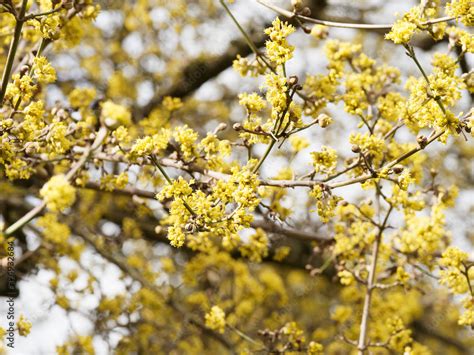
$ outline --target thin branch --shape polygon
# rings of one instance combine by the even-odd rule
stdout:
[[[16,22],[13,39],[12,39],[8,54],[6,63],[2,79],[0,95],[0,105],[2,105],[6,92],[7,87],[10,80],[12,69],[18,46],[21,37],[21,33],[24,21],[23,17],[24,17],[28,0],[23,0],[18,18],[17,17]]]
[[[332,189],[352,185],[357,183],[361,183],[374,178],[382,171],[386,171],[420,151],[424,149],[430,144],[439,138],[446,131],[437,132],[433,131],[425,145],[416,147],[410,150],[378,169],[374,170],[376,174],[369,173],[358,177],[342,181],[325,184],[327,188]],[[184,164],[183,162],[167,158],[163,158],[158,160],[162,166],[166,166],[189,172],[196,172],[208,177],[219,180],[228,180],[231,175],[211,170],[205,169],[194,164]],[[290,188],[299,187],[312,187],[316,185],[324,184],[329,179],[317,180],[286,180],[260,179],[260,186],[269,186]],[[123,156],[112,156],[101,153],[96,153],[93,157],[102,160],[129,163]],[[348,169],[347,167],[344,172],[348,171],[355,167],[351,165]],[[333,178],[340,175],[338,172],[332,179]]]
[[[390,207],[381,226],[380,226],[378,235],[377,235],[373,245],[372,257],[367,284],[366,293],[364,303],[362,316],[360,328],[360,334],[358,344],[358,354],[363,355],[367,347],[367,342],[368,324],[370,312],[371,299],[376,279],[376,270],[379,253],[380,244],[382,239],[382,236],[388,221],[388,219],[393,209],[393,206]]]
[[[374,30],[390,30],[393,26],[393,24],[371,24],[349,23],[337,22],[321,20],[301,15],[284,9],[274,5],[265,0],[257,0],[257,2],[281,15],[282,15],[288,18],[297,18],[306,22],[323,25],[330,27],[345,28],[353,29]],[[442,22],[447,22],[455,19],[455,17],[450,17],[446,16],[448,17],[443,17],[429,20],[421,24],[421,26],[426,26]]]
[[[69,182],[77,172],[77,171],[82,168],[87,161],[92,152],[99,147],[102,142],[105,138],[107,133],[107,129],[105,127],[101,127],[97,133],[94,142],[88,147],[84,151],[81,157],[72,167],[66,175],[66,178]],[[46,206],[46,204],[43,200],[39,205],[35,207],[27,213],[17,221],[5,230],[4,234],[7,236],[11,235],[28,223],[39,214],[40,214]]]

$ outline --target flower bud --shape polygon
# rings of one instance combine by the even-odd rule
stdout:
[[[326,114],[320,114],[317,119],[318,119],[318,123],[321,128],[325,128],[331,124],[332,122],[332,118]]]
[[[298,83],[298,79],[297,76],[293,76],[295,75],[291,76],[290,77],[288,81],[289,85],[292,86],[293,86]]]
[[[110,117],[108,117],[104,119],[104,123],[106,127],[113,130],[114,129],[118,128],[120,124],[119,124],[118,120],[115,119]]]
[[[194,233],[196,230],[196,225],[192,223],[187,223],[184,228],[186,231],[190,233]]]
[[[428,141],[427,137],[423,135],[419,135],[417,138],[417,141],[420,147],[423,148],[427,145],[427,141]]]
[[[214,134],[218,134],[216,133],[223,131],[227,128],[227,124],[225,123],[220,123],[214,130]]]
[[[35,154],[38,151],[39,145],[37,142],[27,142],[25,145],[25,153],[29,155]]]
[[[323,25],[318,25],[318,24],[313,26],[310,32],[311,36],[319,40],[325,39],[328,35],[328,27]]]
[[[399,164],[395,165],[392,169],[392,170],[395,174],[399,174],[404,170],[404,166],[403,166]]]
[[[295,10],[299,10],[301,9],[303,5],[302,0],[291,0],[291,3],[293,7]]]
[[[311,15],[311,11],[309,7],[304,7],[302,11],[301,12],[302,15],[305,16],[309,16]]]
[[[241,123],[236,123],[233,125],[233,129],[237,131],[243,130],[241,129],[243,128]]]
[[[357,145],[356,144],[352,145],[351,149],[353,153],[359,153],[361,152],[361,148]]]
[[[29,70],[30,69],[28,65],[23,65],[20,69],[20,76],[23,76],[27,74]]]
[[[5,129],[8,129],[12,127],[14,123],[13,119],[9,118],[2,120],[0,126],[1,127]]]

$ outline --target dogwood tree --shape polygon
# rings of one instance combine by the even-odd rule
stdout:
[[[61,310],[63,317],[50,327],[71,328],[63,342],[44,341],[44,351],[57,353],[180,354],[288,353],[329,354],[468,354],[473,346],[474,308],[472,238],[473,144],[472,65],[474,8],[469,0],[402,2],[219,0],[182,1],[0,0],[1,83],[0,100],[0,229],[3,296],[17,297],[14,327],[17,345],[33,336],[40,320],[25,307],[34,284],[47,289],[48,311]],[[7,350],[7,325],[0,332]],[[12,286],[9,270],[14,270],[18,284]]]

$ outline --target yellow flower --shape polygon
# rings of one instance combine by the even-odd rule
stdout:
[[[88,107],[95,98],[97,94],[95,88],[76,88],[70,92],[68,96],[69,101],[72,107],[75,108],[84,108]]]
[[[309,143],[307,139],[306,138],[293,135],[291,137],[290,135],[289,141],[293,150],[296,152],[298,152],[308,147],[309,145]]]
[[[322,355],[323,353],[323,345],[317,342],[313,341],[311,341],[308,345],[307,354],[310,355]]]
[[[282,247],[278,247],[275,251],[273,258],[276,261],[282,261],[290,254],[291,250],[292,249],[288,246],[280,246]]]
[[[270,36],[270,40],[266,42],[266,46],[267,54],[270,60],[271,61],[278,65],[284,64],[293,57],[294,46],[289,45],[287,41],[286,42],[286,37],[295,31],[294,27],[286,22],[282,22],[278,17],[272,22],[272,27],[266,28],[265,33]]]
[[[46,203],[48,209],[54,212],[62,211],[69,207],[74,203],[76,198],[75,193],[74,187],[70,184],[65,175],[61,174],[52,177],[42,188],[40,191],[40,195]]]
[[[198,138],[198,134],[194,130],[190,128],[186,125],[176,128],[173,135],[176,140],[179,144],[180,149],[183,155],[183,158],[187,160],[192,158],[192,157],[196,156],[196,145],[195,143]]]
[[[265,85],[267,89],[266,98],[268,102],[272,105],[274,111],[278,113],[282,112],[287,106],[287,94],[286,94],[288,90],[286,78],[280,75],[273,73],[271,73],[265,76]]]
[[[441,266],[459,268],[463,262],[465,262],[468,258],[468,254],[455,247],[450,246],[443,252],[442,257],[439,262]]]
[[[347,285],[345,286],[352,284],[354,280],[354,276],[348,271],[347,270],[343,270],[343,271],[338,272],[338,276],[340,279],[340,283],[343,285]]]
[[[131,123],[131,114],[129,110],[125,107],[121,105],[113,103],[112,101],[107,101],[102,104],[102,110],[101,114],[107,126],[116,128],[120,125],[129,126]]]
[[[400,283],[405,284],[410,280],[410,275],[406,272],[404,268],[400,266],[398,266],[396,272],[396,278]]]
[[[12,82],[7,85],[7,90],[5,95],[5,99],[10,101],[15,102],[21,97],[22,101],[26,101],[30,100],[34,93],[37,87],[33,82],[32,77],[26,74],[21,76],[18,74],[14,74],[12,77]]]
[[[289,322],[285,324],[285,326],[281,328],[282,333],[288,336],[289,341],[293,346],[298,347],[299,345],[300,344],[305,342],[305,339],[303,331],[299,328],[296,322]]]
[[[405,44],[409,42],[416,30],[417,26],[413,23],[409,22],[405,20],[397,20],[389,33],[385,35],[385,38],[391,40],[397,44]]]
[[[213,306],[210,312],[205,315],[205,323],[206,327],[212,330],[218,331],[220,333],[224,333],[226,323],[225,318],[225,312],[218,306]]]
[[[166,96],[163,100],[162,104],[164,108],[168,110],[169,111],[175,111],[183,107],[183,104],[180,98],[175,98],[168,96]]]
[[[317,24],[313,26],[310,33],[312,37],[318,40],[325,39],[328,35],[329,31],[327,26]]]
[[[24,336],[26,337],[30,332],[32,325],[32,323],[26,319],[26,318],[22,313],[17,323],[18,331],[20,335],[20,336]]]
[[[319,185],[315,185],[311,191],[310,191],[309,195],[315,199],[316,199],[316,205],[318,214],[322,222],[325,223],[329,222],[330,218],[334,217],[336,208],[338,203],[342,198],[332,195],[330,191],[326,190],[323,186]]]
[[[326,146],[322,146],[321,152],[314,152],[310,153],[311,155],[314,167],[316,173],[330,173],[336,168],[337,162],[337,154],[335,150],[331,148]]]
[[[35,57],[33,67],[34,73],[40,83],[50,83],[55,81],[56,79],[56,72],[55,70],[48,61],[46,57],[42,56],[38,57]]]
[[[251,235],[248,243],[241,246],[240,249],[242,256],[249,258],[250,261],[257,262],[261,262],[263,258],[268,255],[268,250],[269,240],[265,232],[260,228],[258,228],[255,234]]]
[[[457,17],[461,17],[461,22],[468,26],[474,26],[474,8],[472,0],[451,0],[446,5],[446,13],[450,16]]]
[[[470,326],[470,327],[474,326],[474,299],[473,297],[469,297],[464,300],[463,305],[465,309],[464,313],[459,317],[458,323],[459,325]]]
[[[190,195],[193,191],[190,186],[195,180],[191,180],[189,183],[180,176],[179,175],[178,179],[173,180],[172,184],[169,184],[164,187],[161,192],[157,194],[157,198],[162,201],[166,198],[179,198],[184,197]]]
[[[247,109],[249,113],[255,113],[261,111],[266,106],[266,102],[256,93],[249,94],[245,93],[242,93],[238,96],[239,100],[239,104],[243,106]]]

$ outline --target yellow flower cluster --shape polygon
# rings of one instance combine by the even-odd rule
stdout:
[[[183,104],[180,98],[175,98],[168,96],[166,96],[163,100],[162,104],[165,109],[169,111],[174,111],[178,110],[183,107]]]
[[[88,107],[97,96],[96,89],[94,88],[75,88],[69,93],[68,98],[70,105],[74,108],[84,108]]]
[[[100,188],[106,191],[112,191],[116,189],[124,189],[128,183],[129,177],[127,172],[123,172],[118,175],[106,175],[101,177],[100,182]]]
[[[396,44],[404,44],[408,43],[414,34],[417,28],[416,24],[410,22],[405,20],[396,21],[391,30],[385,37],[386,39],[391,40]]]
[[[233,69],[237,72],[244,77],[248,75],[255,77],[264,74],[266,70],[266,68],[261,61],[256,60],[250,61],[249,59],[241,57],[239,54],[233,62]]]
[[[336,150],[326,146],[322,146],[321,151],[317,152],[312,152],[310,153],[314,167],[314,171],[317,173],[324,173],[328,174],[332,173],[335,169],[337,164],[337,154]]]
[[[188,182],[180,176],[178,179],[173,180],[172,184],[166,185],[157,195],[157,200],[163,200],[167,198],[182,198],[191,195],[193,191],[191,185],[195,182],[192,180]]]
[[[315,185],[309,194],[312,198],[316,199],[316,205],[318,214],[320,218],[323,223],[327,223],[335,214],[335,210],[337,206],[338,202],[343,199],[332,194],[330,190],[327,190],[325,186],[321,185]]]
[[[429,262],[433,257],[436,252],[438,252],[445,242],[445,237],[447,233],[444,227],[445,223],[445,218],[443,210],[446,208],[441,202],[432,207],[431,216],[423,216],[409,215],[405,216],[406,229],[402,231],[400,237],[398,238],[400,250],[404,253],[417,253],[423,262]]]
[[[225,312],[218,306],[213,306],[210,311],[205,316],[205,324],[208,328],[219,332],[220,333],[224,333],[225,328],[226,324],[225,317]]]
[[[149,156],[153,154],[157,154],[168,146],[169,141],[172,135],[171,130],[162,128],[160,131],[152,136],[146,136],[142,138],[137,139],[132,146],[128,155],[131,160],[135,160],[139,157],[144,157]],[[115,136],[119,142],[127,143],[128,139],[128,131],[124,127],[120,127],[113,133],[117,132]]]
[[[314,106],[314,110],[311,110],[311,115],[315,117],[318,112],[323,108],[326,107],[327,103],[335,100],[336,93],[338,82],[333,76],[320,74],[314,75],[308,75],[303,86],[304,92],[309,92],[315,101]]]
[[[265,33],[270,36],[270,40],[266,42],[266,48],[267,54],[270,60],[277,65],[281,65],[287,62],[293,56],[294,46],[289,45],[286,38],[295,31],[295,28],[287,23],[282,21],[277,17],[272,23],[272,27],[266,28]]]
[[[173,134],[174,137],[179,144],[179,147],[181,152],[184,160],[189,160],[197,155],[195,142],[196,142],[198,138],[198,134],[194,130],[190,128],[186,125],[176,128]]]
[[[39,82],[45,84],[54,82],[56,79],[56,72],[55,70],[48,61],[46,57],[40,55],[40,57],[34,57],[33,71],[38,81]]]
[[[269,240],[264,230],[258,228],[255,233],[250,236],[248,243],[243,244],[239,249],[243,257],[247,257],[250,261],[257,262],[261,262],[263,258],[268,255],[268,250]]]
[[[218,169],[224,165],[223,158],[231,155],[231,146],[229,140],[219,140],[216,135],[212,133],[208,133],[206,137],[199,142],[198,148],[204,152],[204,159],[206,159],[208,164],[211,169]]]
[[[334,250],[334,254],[344,260],[355,260],[361,257],[366,249],[374,240],[376,233],[371,223],[366,220],[373,214],[374,210],[366,203],[362,203],[359,208],[352,204],[340,203],[335,212],[339,218],[334,228],[336,233],[334,238],[336,242]],[[341,282],[350,282],[349,276],[343,271]]]
[[[264,109],[266,105],[266,104],[265,100],[256,93],[252,93],[250,94],[246,93],[242,93],[238,96],[239,100],[239,104],[245,107],[247,110],[249,114],[256,113]]]
[[[293,150],[297,153],[306,148],[310,145],[307,139],[306,138],[294,135],[292,135],[291,137],[290,135],[289,141]]]
[[[349,140],[350,143],[360,148],[363,153],[368,154],[375,158],[381,158],[384,150],[385,144],[384,140],[376,136],[369,133],[362,134],[360,133],[351,133]]]
[[[433,73],[427,76],[429,83],[423,78],[416,78],[412,77],[407,81],[406,86],[410,92],[410,96],[407,105],[408,116],[407,119],[411,124],[411,126],[415,125],[419,128],[430,127],[441,129],[446,129],[448,133],[457,134],[457,129],[459,126],[459,119],[447,108],[454,106],[461,97],[461,90],[466,86],[461,78],[455,75],[457,65],[454,59],[444,54],[435,54],[433,62]]]
[[[34,83],[32,77],[26,74],[24,75],[17,74],[12,75],[12,82],[8,84],[7,89],[5,96],[5,99],[9,101],[14,105],[20,100],[29,101],[33,95],[37,87]]]
[[[397,44],[407,44],[411,39],[414,34],[422,28],[424,29],[423,22],[427,20],[425,15],[426,13],[430,14],[433,13],[432,9],[424,9],[421,5],[412,7],[409,11],[405,13],[402,19],[396,21],[389,33],[385,35],[385,38],[392,41]]]
[[[18,321],[17,322],[17,326],[19,335],[22,336],[26,337],[29,334],[31,330],[32,324],[23,314],[21,314]]]
[[[68,249],[73,247],[68,243],[71,232],[68,226],[58,221],[56,213],[47,213],[38,219],[38,226],[42,227],[43,231],[44,239],[48,242],[54,245],[58,250],[58,254],[65,254]]]
[[[46,203],[48,209],[54,212],[62,211],[71,206],[75,202],[76,196],[76,192],[73,186],[72,187],[65,175],[62,174],[53,176],[40,190],[40,195]]]
[[[279,114],[285,110],[287,106],[287,94],[288,90],[287,81],[286,77],[275,73],[271,73],[266,75],[265,80],[265,88],[267,89],[266,96],[267,101],[272,105],[272,118],[276,120]]]
[[[442,255],[439,264],[441,268],[440,273],[440,278],[439,282],[444,285],[447,285],[453,294],[463,294],[468,293],[468,296],[463,300],[464,313],[459,317],[458,324],[466,326],[474,327],[474,294],[472,294],[474,274],[474,265],[468,259],[468,254],[455,247],[450,246]]]
[[[446,285],[455,293],[461,294],[467,292],[469,286],[467,281],[466,274],[467,270],[465,263],[468,259],[468,254],[455,247],[448,247],[444,253],[443,251],[442,257],[439,261],[439,263],[443,268],[440,272],[440,283]]]
[[[131,114],[129,110],[124,106],[120,105],[108,100],[102,103],[101,109],[102,107],[101,115],[103,119],[105,124],[109,127],[116,128],[120,125],[129,126],[131,123]]]
[[[345,64],[359,54],[362,48],[361,44],[356,44],[344,42],[338,40],[332,39],[327,41],[324,47],[324,51],[329,62],[328,66],[329,72],[329,78],[332,83],[337,79],[341,77],[344,71]]]
[[[467,326],[472,328],[474,325],[474,297],[470,296],[465,299],[463,303],[463,306],[465,310],[463,314],[460,317],[457,324]]]
[[[463,23],[467,26],[474,26],[474,8],[473,4],[471,0],[452,0],[446,3],[446,13],[450,16],[457,17],[455,18],[460,18],[462,23]]]

